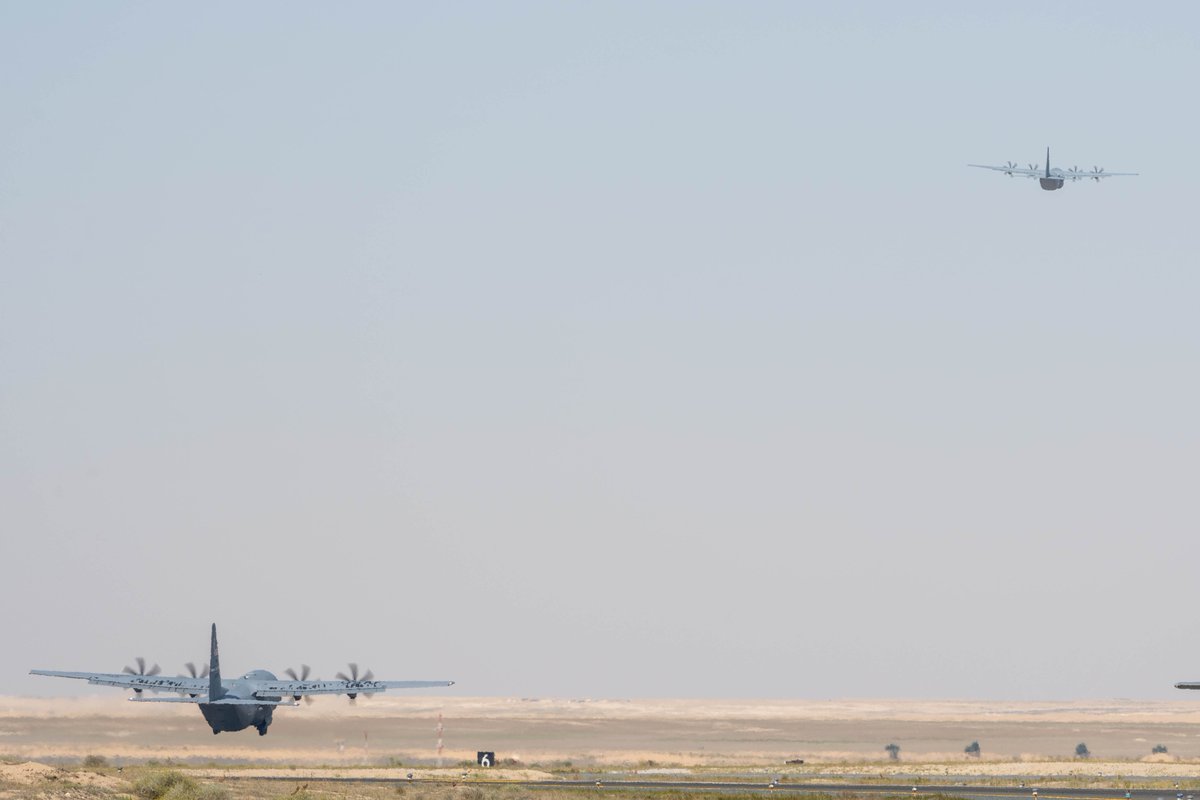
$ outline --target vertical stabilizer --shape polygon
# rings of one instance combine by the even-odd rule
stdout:
[[[211,641],[209,683],[209,700],[214,701],[223,697],[225,693],[222,684],[220,673],[217,635],[215,623],[212,626]]]
[[[1046,164],[1045,173],[1045,177],[1047,178],[1051,177],[1050,172],[1050,150],[1047,146]]]

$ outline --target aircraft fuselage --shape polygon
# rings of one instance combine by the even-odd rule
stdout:
[[[256,727],[261,735],[265,735],[266,729],[272,722],[273,707],[260,705],[222,705],[218,703],[201,703],[198,707],[214,733],[240,731],[252,726]]]
[[[1038,178],[1042,189],[1049,191],[1057,190],[1062,188],[1064,184],[1064,179],[1060,178],[1047,177]]]
[[[233,703],[228,701],[254,700],[253,687],[245,681],[252,680],[276,680],[276,676],[265,670],[255,670],[247,674],[227,685],[221,699],[216,702],[199,703],[200,710],[214,733],[239,731],[253,726],[261,735],[265,735],[272,721],[274,705]],[[261,698],[277,701],[281,698]]]

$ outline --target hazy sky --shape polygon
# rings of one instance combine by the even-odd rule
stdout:
[[[556,2],[539,3],[0,3],[0,693],[55,694],[87,688],[26,675],[30,667],[116,671],[141,654],[173,673],[206,656],[209,623],[219,624],[226,673],[310,663],[325,678],[354,659],[386,678],[451,678],[466,695],[1070,698],[1111,696],[1186,699],[1170,683],[1200,676],[1200,637],[1196,636],[1200,328],[1196,220],[1200,6],[1193,3],[936,3]],[[1043,193],[1036,184],[964,165],[1042,160],[1048,144],[1057,163],[1142,173]]]

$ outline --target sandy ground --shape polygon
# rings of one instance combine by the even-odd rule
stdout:
[[[0,764],[0,782],[19,786],[50,785],[59,782],[111,790],[125,788],[125,781],[109,776],[85,770],[69,770],[38,763],[27,762],[16,764]]]
[[[373,697],[350,707],[344,699],[322,699],[312,705],[279,709],[268,735],[260,738],[253,730],[213,736],[193,706],[131,704],[117,694],[73,699],[0,697],[0,755],[9,760],[77,761],[87,754],[103,755],[115,764],[159,760],[222,768],[231,763],[305,767],[379,768],[396,764],[425,771],[436,765],[436,728],[439,712],[443,717],[446,767],[473,762],[477,750],[495,750],[502,766],[516,770],[562,767],[566,761],[579,768],[741,765],[777,768],[790,759],[805,759],[806,765],[787,768],[796,774],[899,775],[1126,775],[1200,777],[1200,703],[1124,701],[1020,703],[958,701],[572,700],[561,699]],[[887,763],[883,747],[892,741],[901,747],[899,763]],[[980,759],[966,757],[962,748],[977,739],[984,754]],[[1089,761],[1070,758],[1081,741],[1094,753]],[[1149,756],[1157,743],[1168,747],[1168,756]]]

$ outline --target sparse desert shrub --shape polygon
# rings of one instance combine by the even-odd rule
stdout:
[[[1086,758],[1090,757],[1090,752],[1086,744],[1081,742],[1075,747],[1075,756],[1079,758]]]
[[[884,749],[889,754],[889,758],[893,760],[898,760],[899,757],[900,747],[894,743],[889,743]]]
[[[214,784],[199,784],[194,789],[181,793],[174,791],[168,793],[164,800],[229,800],[230,792],[224,787]]]
[[[143,775],[135,781],[133,791],[135,796],[144,800],[225,800],[230,795],[225,788],[211,784],[199,784],[193,779],[177,771],[170,770],[151,772]]]
[[[134,782],[133,789],[134,795],[145,800],[158,800],[163,797],[174,787],[178,784],[191,781],[191,779],[176,771],[153,771],[142,775]]]
[[[970,756],[978,758],[981,754],[981,749],[977,740],[971,742],[968,746],[964,748],[964,753]]]
[[[85,768],[92,769],[104,768],[108,766],[108,761],[103,755],[86,755],[82,762],[82,766]]]
[[[1168,754],[1168,748],[1164,745],[1158,744],[1152,748],[1152,754]]]

